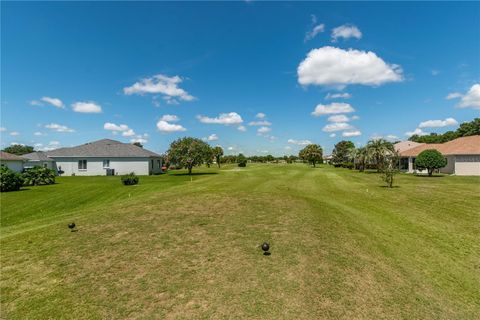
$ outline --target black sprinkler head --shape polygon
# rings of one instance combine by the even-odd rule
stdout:
[[[72,231],[75,227],[76,226],[75,223],[70,223],[69,225],[68,223],[68,228],[72,229]]]
[[[266,242],[264,242],[261,247],[263,251],[268,252],[270,247],[269,248],[269,244]]]

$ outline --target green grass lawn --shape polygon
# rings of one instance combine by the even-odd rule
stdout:
[[[193,319],[246,318],[271,319],[480,319],[480,178],[445,176],[433,178],[399,175],[394,189],[385,188],[378,175],[328,167],[310,168],[304,165],[249,165],[245,168],[197,169],[192,181],[189,176],[172,173],[158,176],[141,177],[139,186],[122,186],[119,177],[60,177],[55,185],[29,188],[23,191],[1,194],[1,318],[6,319]],[[258,246],[265,240],[270,241],[272,255],[264,256]],[[78,232],[70,232],[66,225],[73,220],[78,226]]]

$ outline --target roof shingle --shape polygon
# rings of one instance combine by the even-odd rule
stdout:
[[[480,135],[475,135],[473,136],[463,137],[441,144],[423,144],[413,148],[400,152],[400,156],[408,157],[417,156],[423,151],[429,149],[435,149],[444,155],[480,155]]]
[[[24,161],[25,159],[20,156],[13,154],[2,151],[0,151],[0,159],[3,160],[9,160]]]

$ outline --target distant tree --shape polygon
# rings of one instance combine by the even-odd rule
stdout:
[[[213,150],[213,154],[216,160],[218,166],[220,169],[221,157],[222,157],[224,153],[223,149],[219,146],[217,146],[212,149]]]
[[[247,158],[241,153],[237,156],[237,162],[239,167],[246,167],[247,162]]]
[[[480,135],[480,118],[475,118],[473,121],[469,122],[465,122],[461,124],[457,130],[458,136],[463,137],[465,136]]]
[[[272,156],[274,155],[267,155],[265,158],[267,162],[272,162],[276,159]]]
[[[318,163],[322,163],[323,161],[323,151],[321,147],[319,145],[315,144],[309,144],[299,152],[299,158],[311,164],[315,167],[317,162]]]
[[[369,158],[374,160],[377,167],[377,172],[381,172],[386,156],[395,151],[392,143],[384,139],[375,139],[368,142],[366,147],[368,151]]]
[[[205,160],[205,164],[206,164],[209,169],[210,167],[213,162],[214,156],[214,152],[212,147],[208,146],[208,150],[206,151]]]
[[[443,134],[431,133],[427,135],[412,135],[408,140],[420,143],[442,143],[450,141],[455,139],[461,137],[476,135],[480,135],[480,118],[476,118],[471,121],[462,123],[456,131],[448,131]]]
[[[434,170],[445,167],[447,164],[447,159],[438,151],[434,149],[428,149],[423,151],[416,157],[415,162],[415,166],[420,169],[428,169],[428,176],[432,176]]]
[[[3,151],[5,152],[17,155],[22,155],[30,153],[34,151],[34,148],[31,146],[29,146],[17,144],[4,148]]]
[[[169,161],[181,167],[187,168],[190,175],[194,166],[200,165],[208,161],[208,159],[211,155],[211,149],[209,145],[200,139],[189,137],[185,137],[176,140],[171,143],[170,148],[168,152]]]
[[[350,141],[342,140],[336,144],[332,153],[332,163],[334,164],[338,164],[342,163],[347,162],[349,161],[349,157],[351,153],[351,150],[355,148],[354,144]]]
[[[355,168],[356,168],[361,172],[365,170],[367,162],[369,161],[369,156],[368,149],[365,147],[362,147],[354,149],[354,156],[353,154]]]
[[[134,142],[133,145],[135,145],[141,148],[143,148],[143,145],[139,142]]]

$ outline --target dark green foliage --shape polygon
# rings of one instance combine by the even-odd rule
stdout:
[[[122,175],[121,177],[121,180],[124,185],[134,185],[138,184],[139,180],[139,177],[134,174],[136,173],[132,172],[126,175]]]
[[[462,123],[456,131],[448,131],[443,134],[432,133],[428,135],[421,136],[417,135],[412,135],[408,140],[420,143],[442,143],[450,141],[455,139],[461,137],[476,135],[480,135],[480,118],[476,118],[470,122],[466,122]]]
[[[213,154],[216,160],[218,166],[220,169],[221,157],[222,157],[224,153],[223,149],[219,146],[215,146],[217,147],[212,148]]]
[[[342,162],[341,165],[341,167],[349,169],[353,169],[354,167],[354,163],[352,162]]]
[[[240,153],[237,158],[238,166],[241,167],[246,167],[247,162],[247,158],[244,155]]]
[[[20,174],[15,172],[11,170],[5,166],[0,167],[0,191],[3,192],[14,191],[18,191],[21,187],[23,184],[23,178]]]
[[[434,149],[423,150],[416,158],[415,161],[415,166],[419,169],[428,169],[428,176],[432,176],[434,170],[447,166],[447,159],[438,151]]]
[[[23,173],[24,185],[33,186],[55,184],[55,171],[44,167],[36,166],[30,169],[26,169]]]
[[[336,144],[332,153],[332,164],[336,164],[346,162],[350,161],[349,160],[351,150],[355,148],[355,147],[353,143],[354,142],[342,140],[344,141],[341,141]]]
[[[31,146],[26,146],[17,144],[5,148],[3,151],[9,153],[17,155],[21,155],[30,153],[34,151],[34,148]]]
[[[323,151],[321,147],[319,145],[315,144],[311,144],[309,145],[308,145],[299,152],[299,158],[311,164],[315,167],[317,162],[318,163],[322,163],[323,161]]]
[[[191,174],[193,167],[200,165],[204,163],[208,163],[210,157],[212,157],[211,147],[206,143],[200,139],[189,137],[185,137],[176,140],[172,142],[168,151],[168,156],[171,164],[175,165],[176,167],[180,167],[187,168],[189,174]]]

